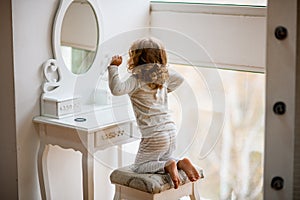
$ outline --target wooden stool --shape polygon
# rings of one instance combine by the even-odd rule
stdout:
[[[182,197],[189,196],[191,200],[200,200],[200,196],[196,192],[196,182],[190,182],[188,178],[185,173],[181,170],[179,170],[179,176],[181,181],[181,185],[176,189],[174,189],[173,184],[169,175],[170,174],[157,174],[159,173],[151,174],[140,174],[133,172],[128,166],[126,167],[120,168],[113,171],[110,176],[111,183],[115,184],[115,193],[114,200],[177,200]],[[203,171],[200,169],[198,169],[201,178],[203,178]]]

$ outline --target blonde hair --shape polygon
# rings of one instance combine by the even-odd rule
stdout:
[[[156,39],[152,38],[143,38],[135,41],[132,45],[129,50],[128,70],[135,76],[139,79],[147,83],[148,86],[152,89],[162,88],[164,83],[169,79],[169,75],[166,64],[167,64],[167,57],[165,49],[160,41]]]

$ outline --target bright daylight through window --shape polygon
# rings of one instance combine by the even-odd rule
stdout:
[[[195,72],[195,67],[178,65],[175,65],[175,69],[183,75],[185,79],[192,88],[197,103],[194,107],[190,105],[191,114],[197,110],[199,119],[199,125],[197,130],[194,134],[193,140],[189,143],[184,151],[182,147],[177,147],[182,151],[178,153],[189,157],[196,164],[204,169],[206,178],[200,181],[200,194],[203,199],[243,199],[254,200],[263,199],[263,167],[264,145],[264,107],[265,74],[259,73],[209,68],[198,68]],[[205,156],[198,155],[207,139],[208,129],[211,124],[212,116],[216,110],[212,108],[212,104],[211,93],[216,92],[213,87],[209,92],[206,83],[208,79],[214,79],[216,69],[222,80],[225,97],[225,114],[222,129],[213,149]],[[174,120],[183,115],[178,111],[178,105],[174,104],[171,95],[170,102],[170,109],[174,110]],[[178,141],[183,142],[191,130],[181,130],[178,134]],[[202,79],[195,75],[196,71],[202,74]],[[189,102],[181,102],[182,106],[186,106]],[[191,127],[194,125],[191,124],[184,127]]]

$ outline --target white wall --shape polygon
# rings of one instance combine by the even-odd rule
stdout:
[[[15,83],[16,107],[17,151],[18,149],[18,169],[19,199],[39,199],[39,188],[37,174],[37,151],[39,143],[38,135],[32,122],[32,118],[40,113],[39,100],[41,89],[42,78],[41,67],[42,63],[51,56],[51,24],[58,1],[55,0],[44,2],[32,0],[28,1],[20,1],[12,0],[13,12],[14,61]]]
[[[51,37],[52,25],[56,10],[60,0],[50,0],[46,1],[34,0],[12,0],[13,14],[14,62],[15,79],[17,146],[18,162],[19,199],[40,199],[39,187],[37,173],[37,152],[39,145],[39,139],[36,128],[32,122],[33,117],[40,114],[40,108],[39,101],[43,79],[41,67],[44,61],[52,57]],[[103,0],[99,0],[103,23],[101,28],[103,35],[101,36],[104,41],[124,31],[127,31],[141,27],[148,27],[149,18],[149,0],[113,0],[109,1]],[[79,182],[81,180],[80,161],[80,155],[69,150],[63,152],[58,146],[50,149],[49,162],[48,161],[51,178],[50,180],[54,187],[51,191],[53,199],[81,199],[81,186]],[[112,193],[108,177],[109,173],[111,169],[96,161],[95,177],[96,181],[95,190],[96,199],[111,199]],[[109,151],[111,157],[116,158],[116,153],[113,149]]]

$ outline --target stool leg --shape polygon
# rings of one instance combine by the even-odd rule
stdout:
[[[121,200],[121,187],[117,185],[115,185],[115,192],[113,200]]]
[[[196,200],[194,194],[193,194],[189,196],[190,198],[190,200]]]
[[[197,191],[197,182],[193,182],[192,187],[192,194],[190,195],[190,199],[193,200],[200,200],[200,196],[198,192]]]

